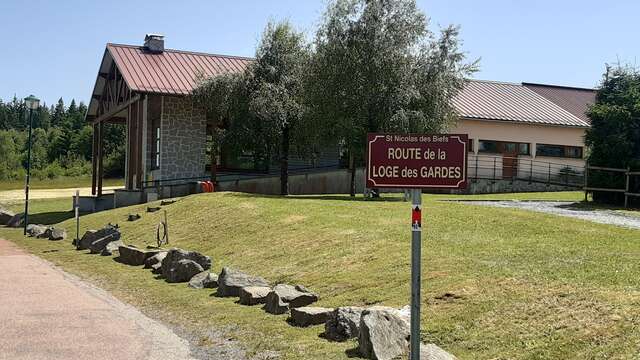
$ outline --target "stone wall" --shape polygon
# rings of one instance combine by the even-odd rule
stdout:
[[[161,159],[160,174],[159,180],[199,177],[205,176],[206,154],[206,119],[204,111],[198,109],[188,97],[171,97],[163,96],[161,123],[161,150],[160,155]]]

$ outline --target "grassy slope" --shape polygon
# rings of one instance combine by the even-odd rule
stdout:
[[[628,358],[637,352],[636,345],[640,340],[640,319],[637,315],[640,280],[640,231],[631,230],[525,211],[480,207],[433,201],[444,196],[424,196],[424,306],[422,336],[424,341],[433,341],[464,359]],[[212,256],[217,272],[222,265],[231,265],[275,281],[304,284],[321,294],[320,306],[362,305],[377,304],[400,306],[409,303],[409,204],[397,201],[353,201],[345,197],[296,197],[288,199],[228,193],[215,193],[188,197],[166,207],[170,224],[172,245],[200,251]],[[169,321],[181,318],[191,327],[220,327],[255,351],[269,349],[281,351],[286,359],[343,359],[356,343],[335,344],[319,338],[322,327],[299,329],[286,324],[285,317],[266,315],[259,307],[246,307],[234,304],[234,299],[221,299],[210,296],[212,291],[190,290],[183,284],[168,285],[145,270],[121,265],[108,258],[81,254],[71,249],[69,242],[58,243],[22,238],[18,230],[0,229],[0,236],[12,239],[36,254],[90,279],[128,301]],[[143,214],[144,205],[82,217],[82,230],[113,222],[121,223],[125,241],[139,245],[153,245],[155,227],[162,214]],[[127,224],[124,217],[131,212],[143,213],[142,221]],[[62,225],[71,230],[73,225],[70,219]],[[579,198],[580,192],[561,196]]]
[[[87,187],[91,187],[91,177],[80,177],[76,178],[63,177],[50,180],[49,179],[45,180],[31,179],[30,184],[30,189],[59,189],[64,188]],[[25,185],[25,180],[18,180],[16,181],[0,181],[0,191],[9,190],[14,190],[23,189]],[[103,186],[119,186],[123,185],[123,179],[103,179]]]

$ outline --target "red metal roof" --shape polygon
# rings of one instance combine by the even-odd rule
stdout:
[[[165,49],[163,53],[152,53],[144,51],[143,47],[137,46],[114,44],[109,43],[106,50],[114,60],[130,89],[137,92],[154,93],[176,95],[186,95],[192,92],[196,85],[199,74],[208,77],[225,73],[243,71],[252,60],[251,58]]]
[[[523,85],[558,105],[584,121],[590,123],[590,120],[586,114],[586,112],[590,105],[594,104],[596,99],[596,90],[592,89],[570,87],[551,85],[527,83],[523,83]]]
[[[588,127],[590,124],[543,96],[520,84],[475,80],[471,80],[454,99],[454,105],[463,118],[486,120],[496,120],[548,125],[582,127]]]

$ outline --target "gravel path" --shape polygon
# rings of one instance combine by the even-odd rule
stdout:
[[[507,208],[514,208],[553,214],[560,216],[571,217],[598,223],[613,225],[636,229],[640,229],[640,216],[626,215],[614,210],[604,210],[600,209],[596,210],[580,208],[573,202],[526,201],[461,201],[462,203],[474,205]]]
[[[68,197],[71,202],[71,197],[75,195],[76,190],[80,190],[80,196],[87,196],[91,194],[91,188],[68,188],[66,189],[31,189],[29,195],[31,199],[63,198]],[[24,190],[8,190],[4,191],[0,191],[0,202],[10,203],[11,202],[24,200],[25,195]],[[108,193],[115,189],[122,188],[118,186],[113,186],[111,187],[104,187],[104,193]]]
[[[121,359],[178,360],[193,359],[189,343],[162,324],[145,316],[138,310],[117,300],[106,292],[88,284],[35,256],[28,254],[8,241],[0,239],[0,335],[0,359],[50,360],[55,359],[78,360],[91,359],[102,360]]]

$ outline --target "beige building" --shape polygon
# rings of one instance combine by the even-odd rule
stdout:
[[[538,178],[555,179],[562,174],[582,173],[585,163],[585,146],[584,142],[585,130],[590,127],[588,118],[585,114],[589,105],[595,101],[595,90],[535,84],[520,84],[472,80],[456,98],[454,103],[460,115],[460,120],[451,132],[468,134],[470,141],[469,171],[470,177],[493,178],[497,179],[510,178]]]

